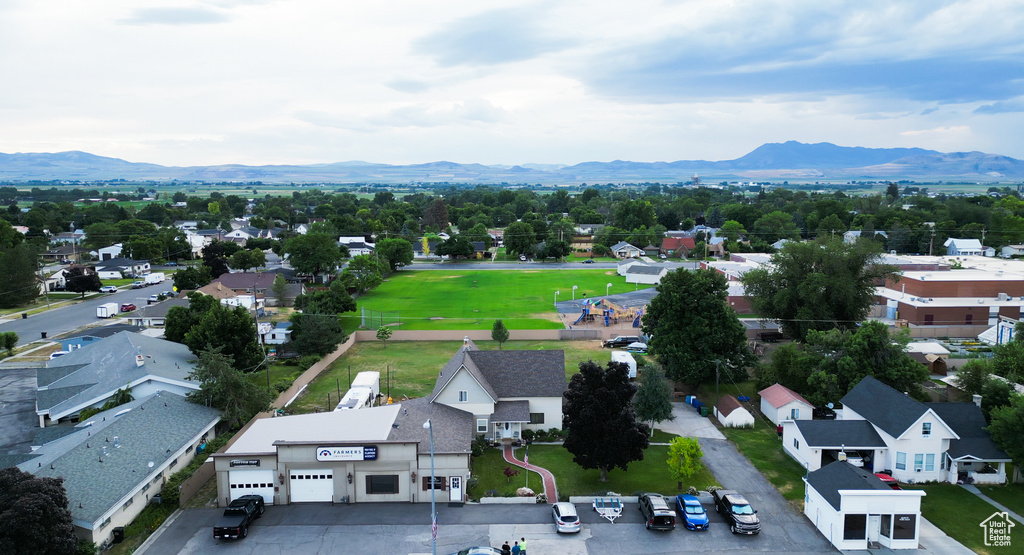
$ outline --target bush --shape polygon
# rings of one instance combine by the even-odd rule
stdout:
[[[297,365],[304,370],[302,371],[308,370],[312,366],[321,360],[322,357],[318,355],[306,355],[298,358]]]
[[[522,431],[522,436],[524,440],[529,441],[533,441],[537,434],[534,430],[529,429]]]
[[[182,483],[194,474],[197,469],[204,463],[211,453],[215,452],[225,445],[228,441],[234,435],[232,431],[218,436],[206,444],[202,453],[198,453],[192,461],[185,467],[168,478],[162,490],[162,503],[171,507],[177,508],[180,502],[180,493],[179,489]]]
[[[292,380],[279,380],[273,384],[273,388],[278,394],[282,393],[288,390],[291,386],[293,382]]]

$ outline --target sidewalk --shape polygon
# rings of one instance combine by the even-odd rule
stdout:
[[[961,487],[977,496],[999,510],[1000,511],[1005,512],[1013,519],[1020,523],[1024,523],[1024,517],[1006,507],[980,492],[976,486],[972,485],[962,484]]]
[[[530,464],[526,464],[516,459],[511,445],[506,444],[503,449],[504,458],[506,462],[527,470],[536,472],[542,476],[545,495],[549,503],[554,503],[558,501],[557,490],[554,475],[546,469]]]

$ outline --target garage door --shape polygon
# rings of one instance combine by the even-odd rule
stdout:
[[[253,494],[262,496],[266,504],[273,504],[274,498],[274,476],[272,470],[229,470],[230,499],[233,500],[241,496]]]
[[[332,502],[334,490],[333,477],[333,471],[329,469],[297,470],[290,470],[290,502]]]

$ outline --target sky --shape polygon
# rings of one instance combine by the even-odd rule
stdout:
[[[0,153],[80,151],[134,161],[171,165],[331,163],[356,160],[395,164],[447,161],[488,164],[573,164],[590,161],[726,160],[740,157],[764,143],[795,141],[869,147],[918,147],[946,152],[978,151],[1024,158],[1024,4],[1018,0],[809,0],[569,0],[534,2],[435,0],[378,0],[370,2],[322,0],[2,0],[0,10]]]

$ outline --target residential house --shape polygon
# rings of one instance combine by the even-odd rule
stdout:
[[[982,245],[980,240],[976,239],[951,238],[950,237],[942,244],[946,249],[946,254],[950,256],[983,256],[985,249]]]
[[[81,228],[67,232],[61,232],[49,238],[49,244],[66,244],[79,245],[85,239],[85,232]]]
[[[672,237],[666,236],[662,241],[660,252],[670,258],[681,257],[679,258],[689,257],[695,246],[696,243],[693,237]]]
[[[129,524],[147,507],[169,477],[186,466],[209,440],[215,437],[215,427],[220,419],[218,410],[190,402],[178,395],[158,390],[144,395],[137,395],[135,400],[100,413],[74,427],[62,427],[40,430],[33,451],[17,464],[20,469],[36,476],[62,479],[76,535],[79,539],[100,545],[110,545],[113,541],[114,530]]]
[[[131,325],[146,328],[159,328],[165,325],[167,313],[175,306],[188,307],[189,303],[187,298],[171,298],[160,302],[139,308],[136,310],[123,315],[122,319]]]
[[[1019,257],[1024,257],[1024,245],[1020,244],[1015,245],[1006,245],[1001,248],[1000,256],[1004,258]]]
[[[537,430],[562,427],[562,395],[566,389],[563,351],[504,350],[494,351],[481,351],[467,338],[462,346],[440,372],[433,391],[429,398],[431,402],[445,404],[473,414],[476,432],[495,442],[513,442],[521,440],[523,430]]]
[[[44,294],[48,291],[62,291],[66,288],[67,274],[67,269],[63,268],[48,275],[44,281],[40,285],[40,294]]]
[[[871,376],[866,376],[843,399],[842,419],[833,421],[798,421],[784,425],[783,445],[787,452],[803,465],[813,470],[839,458],[838,453],[859,456],[867,470],[874,472],[889,471],[897,481],[909,483],[944,481],[954,483],[969,478],[978,483],[1006,483],[1006,464],[1010,459],[993,444],[984,429],[978,398],[977,403],[922,403],[884,384]]]
[[[636,265],[645,265],[645,263],[635,258],[627,258],[618,262],[616,271],[618,275],[625,277],[627,273],[630,268]]]
[[[95,327],[68,336],[61,340],[61,350],[69,352],[125,331],[136,333],[142,331],[143,328],[126,324],[114,324]]]
[[[263,343],[270,345],[278,345],[286,343],[291,340],[291,324],[287,322],[279,322],[263,334]]]
[[[862,238],[868,238],[863,235],[863,230],[850,230],[843,233],[843,241],[846,243],[853,243]],[[880,236],[885,239],[888,239],[888,234],[884,231],[876,230],[872,233],[876,238]]]
[[[200,388],[198,383],[186,379],[192,369],[195,357],[184,345],[128,332],[121,332],[104,340],[83,347],[51,361],[37,373],[37,415],[41,427],[74,417],[85,408],[101,406],[119,390],[127,387],[135,398],[140,398],[162,390],[182,396]]]
[[[96,257],[101,261],[106,261],[120,258],[122,253],[123,247],[121,243],[118,243],[96,250]]]
[[[81,259],[83,252],[82,247],[72,244],[67,244],[45,251],[40,254],[40,258],[45,262],[58,262],[69,261],[73,263],[78,263]]]
[[[780,384],[777,383],[758,392],[761,399],[760,404],[760,410],[772,423],[779,424],[785,420],[808,420],[812,419],[813,406],[799,394]]]
[[[339,237],[338,244],[348,248],[350,256],[369,255],[373,253],[375,245],[372,243],[367,243],[363,237],[343,237]]]
[[[192,231],[197,231],[199,222],[194,220],[178,220],[173,222],[173,226],[179,230],[187,232]]]
[[[148,260],[135,260],[121,257],[117,258],[105,259],[96,264],[96,271],[101,280],[108,279],[121,279],[122,277],[139,276],[150,273],[151,267]]]
[[[806,491],[803,513],[838,551],[866,551],[873,546],[889,549],[919,549],[921,513],[920,504],[925,492],[921,490],[894,490],[873,474],[850,464],[832,464],[811,472],[804,478]]]
[[[645,256],[652,257],[657,257],[660,253],[660,248],[653,245],[648,245],[642,249]]]
[[[433,241],[428,241],[426,252],[424,249],[423,243],[420,239],[412,243],[414,255],[414,259],[431,259],[436,260],[442,258],[436,254],[436,248],[439,242]]]
[[[213,280],[210,285],[220,284],[238,294],[251,294],[266,295],[273,284],[276,274],[267,272],[234,272],[224,274]]]
[[[643,254],[642,250],[624,241],[621,241],[610,248],[614,256],[621,259],[632,258],[637,258]]]
[[[753,427],[754,423],[754,417],[740,402],[735,396],[726,394],[721,396],[714,408],[714,414],[725,427]]]
[[[626,282],[638,284],[660,284],[661,279],[668,273],[670,269],[663,265],[634,264],[629,266],[626,270]]]

